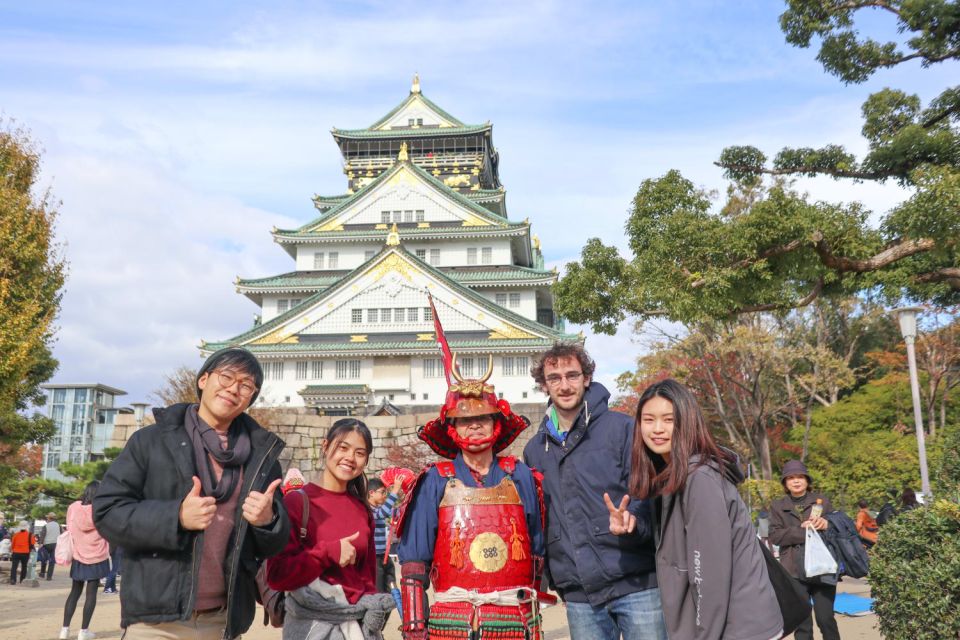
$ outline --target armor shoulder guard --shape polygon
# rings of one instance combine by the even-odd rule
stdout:
[[[417,493],[427,474],[436,465],[435,463],[425,466],[415,479],[410,491],[405,494],[402,501],[396,508],[396,513],[393,519],[392,524],[393,538],[399,540],[402,533],[408,511],[413,499],[413,496]]]
[[[498,465],[508,476],[512,476],[516,468],[518,460],[515,456],[510,455],[506,456],[498,457]]]
[[[545,501],[543,489],[543,483],[544,475],[537,469],[530,467],[536,490],[541,521],[541,526],[544,531],[546,531],[546,514]]]

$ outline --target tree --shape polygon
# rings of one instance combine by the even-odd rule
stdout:
[[[782,149],[768,166],[766,154],[752,146],[725,148],[718,162],[732,183],[724,210],[713,214],[710,197],[675,171],[641,183],[625,227],[633,258],[628,260],[596,238],[588,241],[579,262],[571,263],[557,286],[558,312],[577,323],[591,323],[595,330],[611,333],[627,315],[666,316],[683,323],[744,313],[802,308],[818,298],[877,292],[893,303],[908,298],[946,306],[960,303],[960,133],[960,87],[951,87],[922,108],[919,97],[888,88],[869,96],[863,107],[863,132],[870,149],[860,162],[841,146]],[[836,0],[790,0],[780,23],[789,43],[806,48],[816,36],[823,40],[818,58],[827,70],[847,83],[863,81],[876,71],[916,59],[926,66],[960,58],[960,13],[956,4],[938,0],[851,2]],[[790,189],[783,176],[817,176],[864,181],[896,180],[915,189],[910,199],[886,213],[877,228],[868,225],[868,213],[858,203],[840,204],[814,203]],[[880,9],[896,18],[899,31],[910,35],[905,53],[895,44],[860,39],[852,24],[855,13],[868,8]],[[762,185],[762,176],[774,176],[773,184]]]
[[[54,433],[53,422],[37,414],[30,416],[24,414],[30,406],[43,403],[44,397],[39,385],[51,377],[58,365],[50,351],[55,331],[54,322],[60,307],[66,264],[53,237],[57,206],[50,192],[35,193],[40,164],[40,152],[25,131],[0,121],[0,443],[4,449],[4,459],[0,461],[0,485],[11,482],[19,475],[17,470],[9,461],[26,442],[42,443]]]
[[[164,382],[162,386],[155,390],[152,395],[163,406],[168,406],[179,403],[197,403],[196,372],[183,364],[164,376]]]

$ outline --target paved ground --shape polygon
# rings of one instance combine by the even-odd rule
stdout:
[[[63,606],[70,584],[67,571],[58,566],[53,581],[40,581],[38,588],[8,585],[9,575],[5,572],[0,575],[0,640],[56,640],[61,626]],[[101,591],[91,627],[99,638],[119,639],[121,635],[119,624],[119,600],[117,595],[105,595]],[[871,615],[857,618],[838,616],[841,634],[844,640],[870,640],[882,637],[875,628],[876,618]],[[568,640],[563,607],[557,606],[545,611],[545,640]],[[281,630],[261,627],[259,620],[244,638],[248,640],[281,640]],[[869,595],[869,586],[862,581],[848,579],[841,584],[840,591]],[[76,638],[82,605],[82,598],[71,629],[71,640]],[[400,640],[400,634],[394,629],[389,629],[386,640]],[[396,627],[396,618],[392,617],[390,627]]]

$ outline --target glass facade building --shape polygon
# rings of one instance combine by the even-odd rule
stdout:
[[[115,418],[120,409],[115,405],[117,396],[126,395],[125,391],[100,384],[47,384],[42,386],[47,392],[46,415],[52,419],[56,428],[54,436],[44,445],[42,474],[43,478],[61,480],[65,479],[58,469],[61,463],[83,464],[101,457],[112,438]]]

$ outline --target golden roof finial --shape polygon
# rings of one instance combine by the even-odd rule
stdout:
[[[404,142],[401,145],[400,150],[397,157],[397,160],[403,162],[409,160],[407,144],[408,143]]]
[[[533,237],[533,248],[536,250],[540,250],[541,246],[541,243],[539,238],[538,235],[534,234]]]
[[[398,225],[394,222],[390,231],[387,236],[386,245],[389,246],[400,246],[400,238],[397,226]]]
[[[420,81],[418,73],[415,73],[413,78],[411,90],[411,94],[420,94],[421,92],[420,85]]]

